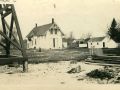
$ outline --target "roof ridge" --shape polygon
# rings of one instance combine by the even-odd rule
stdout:
[[[39,26],[33,28],[27,36],[27,38],[31,38],[32,36],[36,36],[45,35],[45,32],[54,24],[50,23],[47,23],[49,24],[46,24]]]
[[[45,26],[53,23],[47,23],[49,24],[45,24],[37,26],[38,27]],[[36,28],[35,26],[34,28]]]
[[[94,38],[99,38],[104,37],[106,36],[102,36],[98,37],[91,37]]]
[[[102,37],[94,37],[90,38],[89,42],[90,41],[94,41],[92,42],[97,41],[101,41],[106,37],[104,36]]]

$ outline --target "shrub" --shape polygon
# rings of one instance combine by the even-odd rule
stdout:
[[[111,69],[111,71],[107,70],[102,70],[96,69],[86,74],[88,76],[92,78],[97,78],[102,80],[105,79],[111,79],[115,77],[114,73]]]

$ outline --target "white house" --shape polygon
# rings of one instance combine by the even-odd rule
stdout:
[[[118,47],[118,44],[114,41],[108,37],[93,37],[95,38],[91,38],[88,42],[88,48],[114,48]]]
[[[52,19],[52,23],[46,24],[41,26],[37,26],[37,24],[27,36],[27,47],[28,49],[33,48],[40,49],[38,48],[45,49],[62,49],[62,38],[64,35],[62,31],[61,31],[59,27],[54,21],[54,19]]]

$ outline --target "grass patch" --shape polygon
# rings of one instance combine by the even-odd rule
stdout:
[[[80,61],[86,59],[88,55],[89,50],[87,48],[81,49],[83,48],[79,49],[68,49],[54,50],[45,50],[41,52],[39,52],[36,50],[26,50],[28,57],[29,64],[30,63],[37,64],[43,62],[49,62],[64,61],[75,60]],[[21,52],[17,50],[11,50],[11,55],[16,55],[21,56]]]
[[[28,56],[29,60],[29,63],[35,63],[48,62],[63,61],[75,60],[80,61],[86,59],[88,56],[88,50],[84,49],[86,50],[82,49],[84,50],[72,49],[66,49],[64,50],[51,50],[40,52],[35,52],[27,51]]]

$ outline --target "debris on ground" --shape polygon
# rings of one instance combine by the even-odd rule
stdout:
[[[0,73],[3,73],[10,74],[22,72],[22,66],[17,67],[19,66],[16,64],[12,65],[14,64],[8,64],[10,65],[6,65],[0,66]]]
[[[120,83],[120,74],[119,76],[120,72],[120,67],[119,69],[115,67],[110,66],[106,66],[103,68],[93,70],[85,75],[89,76],[88,77],[96,79],[100,79],[102,81],[107,80],[107,84],[109,80],[109,83]]]
[[[79,65],[76,67],[71,69],[66,73],[80,73],[81,71],[81,66]]]
[[[61,84],[65,84],[65,82],[60,82]]]
[[[6,74],[14,74],[14,72],[12,71],[8,71],[10,72],[6,72]]]
[[[82,77],[78,76],[80,77],[76,80],[81,81],[83,81],[85,78],[81,76]]]

